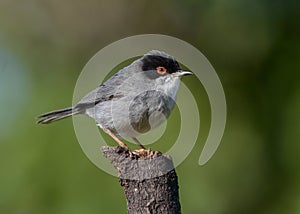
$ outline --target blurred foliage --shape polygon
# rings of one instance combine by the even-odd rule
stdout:
[[[199,167],[197,163],[207,133],[201,134],[193,151],[185,161],[177,168],[180,186],[180,195],[183,213],[236,214],[258,213],[265,214],[288,213],[292,214],[300,212],[300,158],[300,83],[300,31],[299,18],[300,2],[289,0],[262,1],[239,0],[227,1],[221,0],[205,1],[189,0],[143,1],[139,0],[109,1],[90,0],[86,1],[30,0],[26,1],[2,0],[0,4],[0,150],[0,213],[50,213],[126,213],[125,198],[116,178],[103,172],[90,163],[81,150],[74,133],[71,120],[65,120],[49,126],[37,126],[34,121],[35,116],[46,111],[71,105],[72,95],[76,80],[87,60],[103,47],[114,41],[131,35],[147,33],[157,33],[175,36],[192,44],[202,51],[214,66],[223,84],[228,104],[228,119],[223,141],[216,154],[205,166]],[[198,96],[206,96],[197,78],[183,80]],[[200,111],[204,132],[208,132],[209,122],[209,107],[205,103]],[[174,135],[168,134],[165,139],[174,139]],[[164,148],[154,143],[153,149]]]

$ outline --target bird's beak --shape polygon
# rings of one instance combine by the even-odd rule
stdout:
[[[192,75],[193,73],[189,71],[183,70],[179,70],[173,74],[175,75],[173,76],[180,77],[188,75]]]

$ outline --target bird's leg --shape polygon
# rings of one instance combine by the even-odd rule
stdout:
[[[119,145],[127,150],[130,150],[126,144],[124,143],[116,136],[109,130],[105,128],[102,129],[115,140]]]
[[[137,138],[133,137],[132,138],[138,146],[145,150],[147,149],[141,144]]]

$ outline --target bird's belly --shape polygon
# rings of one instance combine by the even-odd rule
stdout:
[[[94,109],[89,111],[88,115],[96,120],[97,124],[101,127],[106,128],[119,135],[125,137],[135,137],[139,135],[147,132],[157,127],[163,123],[169,116],[176,102],[171,98],[162,94],[156,94],[160,92],[154,91],[147,91],[147,92],[131,97],[127,97],[114,101],[105,102],[97,104]]]

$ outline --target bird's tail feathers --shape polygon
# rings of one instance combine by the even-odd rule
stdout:
[[[49,112],[38,116],[37,119],[39,119],[37,123],[40,124],[47,124],[55,121],[60,120],[67,117],[80,113],[80,111],[78,109],[71,107],[63,109],[62,109]]]

